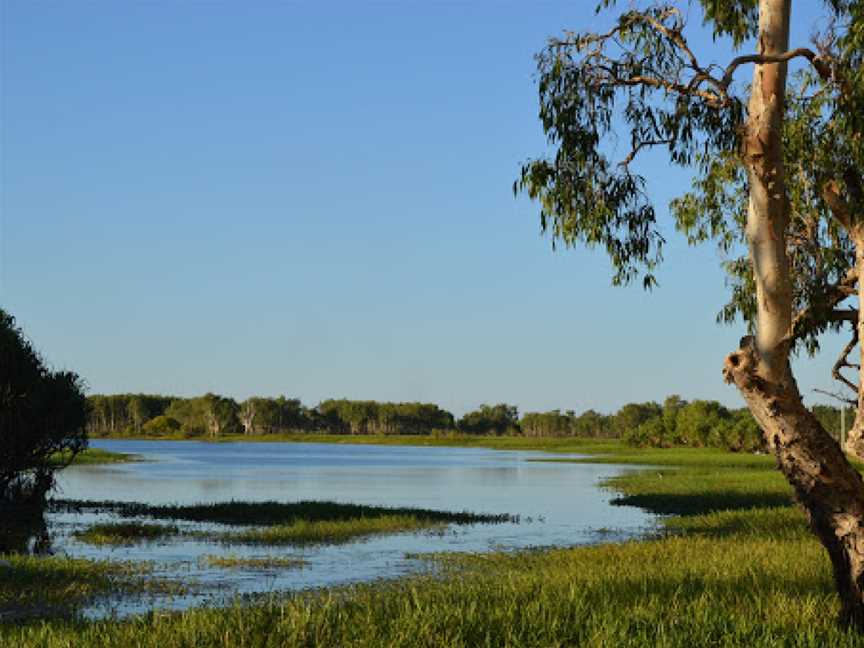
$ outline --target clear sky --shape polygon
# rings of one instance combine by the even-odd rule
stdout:
[[[721,382],[721,359],[736,346],[744,327],[719,327],[713,320],[727,293],[713,248],[692,249],[667,226],[669,245],[655,292],[610,287],[610,269],[601,251],[553,251],[540,234],[536,207],[510,190],[521,162],[545,151],[538,118],[533,56],[551,35],[603,26],[587,2],[65,2],[2,1],[2,213],[0,217],[0,299],[54,366],[78,370],[93,392],[141,391],[193,395],[211,391],[236,396],[288,394],[312,405],[327,397],[432,401],[459,413],[485,402],[510,402],[525,410],[559,408],[612,410],[629,401],[659,399],[671,393],[741,405],[736,391]],[[664,218],[667,200],[687,185],[687,177],[656,158],[649,166],[652,193]],[[832,387],[829,371],[838,341],[830,339],[820,360],[798,363],[802,391]],[[794,44],[808,43],[816,2],[796,3]],[[711,40],[692,8],[695,45],[711,52]]]

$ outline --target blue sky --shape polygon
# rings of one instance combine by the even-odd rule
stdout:
[[[657,291],[610,287],[610,267],[600,251],[555,251],[540,234],[536,206],[511,194],[519,163],[546,150],[537,115],[533,56],[551,34],[602,27],[585,2],[350,2],[338,3],[130,2],[45,3],[2,1],[2,212],[0,216],[0,304],[11,312],[53,365],[79,371],[93,392],[143,391],[192,395],[211,390],[237,397],[283,393],[313,404],[326,397],[434,401],[458,413],[484,402],[511,402],[523,409],[615,409],[627,401],[659,399],[670,393],[740,405],[737,393],[720,380],[722,358],[737,346],[743,327],[719,327],[713,319],[727,293],[713,248],[691,249],[668,227],[669,244]],[[685,186],[688,178],[657,158],[649,161],[651,192],[664,216],[667,201]],[[838,341],[829,339],[821,359],[798,363],[802,391],[832,387],[829,370]],[[794,43],[809,41],[813,4],[798,3]],[[711,52],[711,40],[692,8],[695,46]]]

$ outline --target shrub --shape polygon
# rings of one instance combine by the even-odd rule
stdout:
[[[86,428],[88,408],[79,377],[71,371],[50,371],[8,313],[0,308],[0,518],[4,521],[0,547],[13,535],[13,525],[5,522],[40,520],[46,497],[54,482],[54,472],[68,464],[87,445]]]

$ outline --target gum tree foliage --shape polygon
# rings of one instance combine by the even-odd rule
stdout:
[[[477,410],[466,413],[457,423],[457,427],[460,432],[468,434],[490,434],[499,435],[520,433],[518,411],[517,407],[502,403],[492,406],[483,403]]]
[[[453,415],[434,404],[414,402],[393,403],[372,401],[360,401],[344,399],[330,399],[321,402],[317,408],[317,419],[320,425],[332,433],[371,434],[429,434],[436,430],[451,430],[454,426]]]
[[[671,164],[694,172],[693,189],[671,203],[675,224],[692,242],[715,241],[727,258],[732,297],[719,314],[724,322],[742,315],[752,332],[724,362],[723,377],[739,389],[830,557],[842,605],[841,621],[864,629],[864,484],[817,418],[804,407],[788,358],[797,350],[817,352],[820,334],[849,322],[854,334],[832,373],[850,391],[859,411],[847,449],[864,458],[864,402],[861,391],[864,363],[847,360],[864,328],[857,308],[844,306],[848,297],[864,298],[864,151],[864,3],[852,0],[829,0],[823,3],[826,28],[809,47],[788,44],[792,0],[700,0],[705,19],[719,39],[711,61],[696,56],[687,39],[686,6],[629,4],[606,33],[565,33],[538,54],[540,118],[553,154],[525,163],[514,187],[539,203],[541,228],[556,243],[604,248],[613,264],[615,285],[639,278],[647,289],[653,286],[664,243],[645,177],[633,170],[633,162],[648,149],[662,151]],[[752,68],[752,84],[734,84],[736,69]],[[628,143],[628,152],[613,159],[611,143],[618,137]],[[790,81],[786,68],[793,59],[804,69]],[[851,367],[860,371],[857,384],[842,371]],[[615,0],[604,0],[597,11],[612,8]]]
[[[52,486],[55,471],[67,464],[86,447],[87,404],[79,377],[71,371],[51,371],[18,327],[10,314],[0,308],[0,514],[4,527],[21,509],[32,509],[40,512],[44,507],[45,495]]]

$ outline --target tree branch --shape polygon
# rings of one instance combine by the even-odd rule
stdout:
[[[833,398],[843,403],[849,404],[857,407],[857,401],[847,398],[833,392],[816,388],[814,388],[812,392],[823,394]]]
[[[739,66],[749,63],[766,64],[787,62],[792,59],[798,57],[807,58],[822,78],[828,80],[831,76],[831,69],[827,61],[808,48],[797,48],[780,54],[772,55],[755,54],[738,56],[727,65],[723,76],[719,83],[724,89],[728,89],[735,71]]]
[[[840,196],[840,187],[837,181],[832,180],[825,183],[822,188],[822,196],[833,216],[846,230],[851,232],[852,226],[852,215],[848,203]]]
[[[818,317],[824,317],[832,321],[849,321],[857,324],[858,309],[834,310],[837,305],[845,299],[855,294],[855,289],[858,278],[856,268],[850,267],[845,274],[837,283],[829,285],[824,288],[824,294],[825,300],[817,304],[812,304],[795,314],[792,323],[790,339],[795,340],[808,332],[808,324]]]
[[[853,327],[852,336],[850,340],[841,352],[837,360],[832,368],[832,377],[848,387],[857,396],[859,392],[859,387],[842,375],[841,369],[845,367],[853,367],[848,361],[848,357],[858,342],[858,336],[857,327]]]

